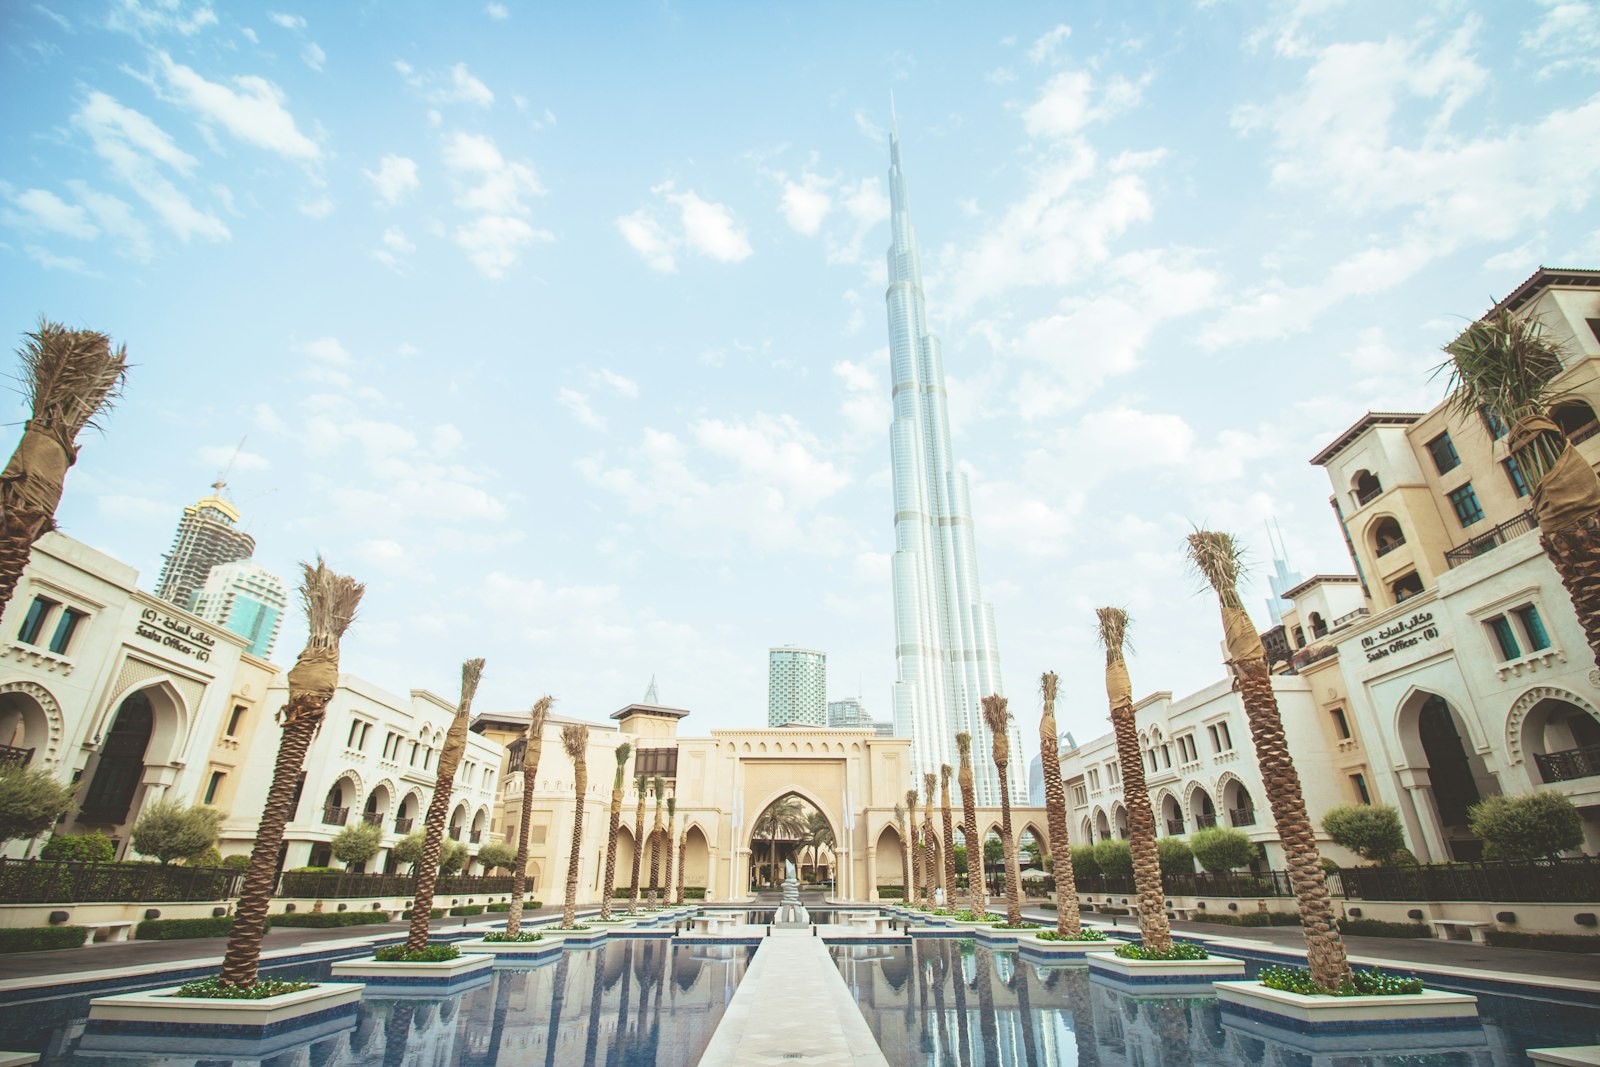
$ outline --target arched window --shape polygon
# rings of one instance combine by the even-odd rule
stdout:
[[[1560,428],[1570,443],[1575,444],[1588,439],[1600,431],[1600,423],[1593,408],[1586,402],[1580,399],[1572,399],[1557,405],[1551,410],[1551,418]]]
[[[1383,491],[1381,482],[1378,477],[1368,470],[1363,469],[1357,473],[1352,481],[1352,491],[1357,507],[1363,506],[1378,496]]]
[[[1373,525],[1372,535],[1376,555],[1380,557],[1405,544],[1406,538],[1397,520],[1391,516],[1385,516]]]
[[[1417,572],[1411,571],[1391,584],[1391,590],[1397,604],[1417,595],[1425,590],[1421,579]]]
[[[1312,612],[1309,617],[1312,635],[1314,637],[1320,637],[1325,636],[1328,632],[1328,625],[1320,613]]]

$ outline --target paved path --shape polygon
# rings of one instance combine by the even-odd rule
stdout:
[[[821,938],[803,930],[776,929],[763,940],[699,1063],[699,1067],[760,1067],[783,1064],[847,1065],[851,1067],[888,1067],[887,1062]]]

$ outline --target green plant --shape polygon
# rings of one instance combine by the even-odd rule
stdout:
[[[1340,932],[1353,935],[1398,938],[1426,938],[1431,936],[1430,927],[1419,922],[1394,922],[1374,919],[1360,918],[1354,919],[1342,918],[1337,921]]]
[[[258,979],[249,985],[225,985],[215,976],[182,984],[173,996],[212,999],[238,999],[259,1000],[316,987],[316,983],[304,981],[294,981],[271,978]]]
[[[1132,876],[1133,869],[1131,849],[1128,841],[1118,838],[1111,838],[1097,842],[1094,846],[1094,855],[1096,864],[1103,875],[1109,878],[1128,878]]]
[[[440,875],[451,875],[461,872],[469,857],[469,853],[467,845],[461,842],[447,840],[442,843],[440,861],[438,871]]]
[[[282,913],[272,916],[272,924],[279,927],[332,928],[376,924],[391,921],[389,912],[381,911],[309,912]]]
[[[1113,951],[1115,955],[1123,959],[1153,961],[1178,960],[1203,960],[1209,958],[1206,948],[1191,942],[1174,941],[1170,948],[1159,952],[1147,949],[1141,944],[1128,943],[1120,946]]]
[[[375,959],[380,962],[444,962],[456,959],[460,956],[460,951],[454,944],[431,943],[421,949],[411,949],[404,943],[380,948],[375,953]]]
[[[485,909],[483,905],[462,905],[449,908],[448,915],[461,917],[481,915]]]
[[[510,902],[488,904],[485,910],[491,913],[508,912],[511,906]],[[529,911],[536,910],[542,906],[542,902],[535,900],[529,900],[524,902],[524,908]]]
[[[169,940],[226,936],[230,931],[233,921],[232,916],[181,919],[158,919],[141,921],[135,928],[134,936],[136,940]]]
[[[1600,935],[1582,934],[1550,934],[1490,929],[1485,932],[1486,942],[1493,946],[1538,949],[1553,951],[1581,953],[1600,953]]]
[[[222,859],[220,852],[217,847],[213,844],[192,855],[183,857],[184,864],[191,867],[217,868],[221,865]]]
[[[877,890],[879,899],[886,900],[899,900],[904,898],[904,887],[901,885],[878,885]],[[703,891],[701,899],[703,899]],[[624,893],[621,895],[628,895]]]
[[[1090,879],[1104,875],[1096,859],[1094,844],[1072,846],[1071,852],[1075,877],[1079,879]]]
[[[391,848],[391,855],[397,862],[409,865],[414,871],[422,856],[425,840],[425,833],[420,829],[409,834]]]
[[[575,924],[570,926],[552,926],[547,929],[552,931],[567,932],[580,932],[590,930],[589,926],[581,924]]]
[[[30,840],[54,825],[72,806],[73,788],[40,768],[19,767],[15,764],[8,763],[0,767],[0,848],[12,840]]]
[[[224,815],[219,810],[201,805],[189,806],[164,798],[146,807],[133,828],[131,839],[134,850],[143,855],[155,856],[162,865],[200,853],[215,844]]]
[[[1583,842],[1582,819],[1573,803],[1558,792],[1537,792],[1513,796],[1499,795],[1484,799],[1469,810],[1469,829],[1486,842],[1485,858],[1527,860],[1544,857],[1553,857],[1563,851],[1581,846]]]
[[[488,870],[499,868],[511,872],[515,867],[517,851],[515,846],[507,843],[491,842],[481,846],[476,859]]]
[[[535,942],[542,939],[542,934],[535,931],[520,931],[515,934],[510,934],[504,931],[494,931],[484,935],[483,941],[491,943],[520,943]]]
[[[1322,822],[1323,828],[1333,842],[1356,853],[1366,860],[1380,864],[1390,864],[1394,855],[1405,848],[1405,841],[1398,810],[1388,805],[1354,804],[1334,806],[1324,814]]]
[[[1188,843],[1180,837],[1168,836],[1157,840],[1158,861],[1162,875],[1166,877],[1194,874],[1194,854]]]
[[[993,924],[995,929],[1017,930],[1030,929],[1041,929],[1041,924],[1026,921],[1019,923],[1013,924],[1002,921]]]
[[[61,949],[82,946],[89,933],[88,928],[80,926],[58,926],[48,927],[0,928],[0,954]]]
[[[1039,939],[1051,941],[1082,942],[1086,941],[1097,942],[1103,942],[1107,940],[1106,935],[1101,931],[1085,927],[1081,929],[1079,936],[1071,937],[1064,935],[1055,930],[1047,930],[1036,935]]]
[[[1256,855],[1256,847],[1247,834],[1237,829],[1226,827],[1208,827],[1196,831],[1189,837],[1189,843],[1196,859],[1207,872],[1215,874],[1225,873],[1249,864]]]
[[[58,861],[110,863],[114,858],[114,845],[106,835],[97,831],[88,834],[70,835],[54,834],[41,849],[38,857],[43,860]]]
[[[445,908],[434,908],[430,910],[430,919],[439,919],[444,917],[445,913]],[[412,911],[409,909],[402,911],[400,918],[403,920],[409,920],[412,915]]]
[[[222,869],[242,873],[248,868],[250,860],[249,854],[240,853],[224,857],[219,865]]]
[[[331,839],[330,846],[333,857],[346,865],[363,864],[374,857],[381,848],[384,831],[382,827],[362,820],[346,826]]]
[[[1261,971],[1258,978],[1266,988],[1303,995],[1346,996],[1380,995],[1413,995],[1423,992],[1423,980],[1413,977],[1403,977],[1374,969],[1352,969],[1338,989],[1325,988],[1314,980],[1309,969],[1278,966],[1266,966]]]
[[[1300,926],[1300,917],[1293,913],[1267,912],[1257,911],[1240,914],[1214,914],[1203,912],[1190,913],[1190,921],[1241,927]]]
[[[684,892],[684,900],[705,900],[707,891],[705,886],[699,887],[685,887]]]

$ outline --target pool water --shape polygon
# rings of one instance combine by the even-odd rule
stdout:
[[[357,1067],[535,1065],[550,1067],[673,1067],[698,1061],[748,964],[753,948],[723,945],[676,945],[663,938],[610,940],[595,948],[570,948],[536,967],[497,967],[485,982],[449,996],[391,999],[369,986],[352,1026],[262,1059],[229,1059],[189,1050],[162,1050],[160,1038],[142,1038],[139,1047],[97,1049],[95,1039],[83,1039],[89,996],[64,997],[7,1006],[0,1012],[0,1050],[41,1052],[45,1065],[127,1063],[216,1067],[330,1065]],[[279,977],[328,978],[328,963],[282,967],[270,972]]]
[[[924,938],[907,945],[834,945],[830,951],[892,1067],[1049,1067],[1072,1064],[1141,1067],[1231,1067],[1238,1064],[1291,1067],[1332,1062],[1344,1067],[1527,1067],[1526,1048],[1600,1043],[1600,1006],[1586,1007],[1528,997],[1479,995],[1480,1021],[1447,1029],[1326,1038],[1280,1030],[1221,1010],[1208,988],[1178,997],[1140,996],[1091,978],[1084,963],[1043,965],[1020,959],[1014,949],[992,948],[956,938]]]

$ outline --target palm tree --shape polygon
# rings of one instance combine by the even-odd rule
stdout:
[[[1022,923],[1020,877],[1015,839],[1012,832],[1008,777],[1009,743],[1009,715],[1006,698],[997,694],[983,697],[982,704],[984,721],[991,734],[992,756],[996,766],[1002,811],[1001,838],[1004,852],[1008,909],[1008,925],[1015,926]]]
[[[678,875],[675,898],[675,904],[682,905],[685,901],[685,877],[687,837],[687,830],[679,836],[678,851]]]
[[[569,929],[574,927],[581,854],[581,844],[587,783],[587,764],[588,726],[580,723],[567,723],[562,728],[562,745],[574,768],[574,818],[566,888],[561,926]]]
[[[906,790],[905,805],[910,825],[911,836],[908,840],[908,848],[912,851],[911,870],[911,881],[907,888],[906,902],[915,907],[922,876],[922,861],[920,836],[916,822],[916,811],[918,796],[917,789]]]
[[[1113,607],[1097,608],[1099,640],[1106,652],[1105,680],[1129,826],[1129,839],[1143,946],[1155,952],[1168,952],[1172,944],[1165,909],[1165,902],[1152,807],[1145,781],[1143,757],[1139,747],[1130,679],[1123,653],[1129,620],[1126,610]]]
[[[1196,531],[1188,537],[1189,557],[1219,598],[1229,665],[1244,705],[1260,770],[1297,898],[1312,977],[1323,988],[1338,989],[1350,972],[1345,948],[1337,928],[1312,825],[1308,817],[1297,771],[1289,754],[1261,640],[1238,595],[1237,584],[1242,571],[1241,553],[1232,536],[1222,531]]]
[[[913,899],[913,889],[910,839],[907,833],[906,808],[897,802],[894,808],[897,827],[901,841],[903,876],[901,899],[908,903]]]
[[[1058,737],[1054,708],[1058,686],[1058,677],[1053,671],[1042,674],[1043,711],[1039,728],[1041,763],[1045,795],[1049,844],[1056,895],[1057,913],[1057,932],[1061,937],[1078,938],[1081,934],[1080,911],[1072,862],[1065,794],[1060,766]]]
[[[923,776],[924,796],[923,840],[924,844],[924,894],[930,907],[935,903],[935,889],[941,878],[936,848],[936,838],[933,821],[933,804],[934,792],[937,782],[937,775],[932,772],[925,772]]]
[[[645,777],[641,775],[636,778],[637,796],[636,821],[634,828],[634,844],[631,876],[629,914],[637,914],[640,899],[641,863],[645,848],[644,825],[646,812],[647,790]]]
[[[945,907],[954,909],[955,905],[955,893],[956,873],[951,802],[950,780],[954,772],[949,764],[942,764],[940,770],[940,795],[943,853],[943,885],[945,893]]]
[[[963,810],[962,827],[967,852],[968,870],[968,907],[976,915],[983,915],[987,905],[984,889],[982,845],[977,832],[974,778],[971,762],[971,735],[960,731],[956,736],[959,757],[958,784],[961,793]],[[976,862],[977,877],[973,876]]]
[[[652,779],[652,784],[655,801],[654,823],[650,837],[649,904],[652,909],[659,907],[658,888],[659,884],[660,866],[661,837],[664,831],[663,815],[664,791],[662,778],[657,776]]]
[[[758,819],[753,829],[754,835],[767,834],[769,848],[769,884],[780,881],[778,877],[776,843],[778,839],[793,840],[801,838],[806,830],[805,816],[798,799],[793,796],[787,796],[769,805]]]
[[[287,679],[289,700],[281,716],[283,732],[263,813],[236,907],[219,981],[227,986],[254,985],[268,907],[276,879],[281,845],[309,745],[320,726],[338,682],[339,641],[352,622],[365,589],[361,582],[333,573],[319,556],[315,566],[303,564],[300,594],[308,622],[308,639]]]
[[[662,839],[664,855],[663,890],[663,901],[670,906],[672,893],[675,850],[675,824],[676,796],[668,796],[666,804],[668,814],[666,827]]]
[[[125,345],[112,350],[109,336],[92,330],[72,330],[42,318],[18,353],[22,364],[20,381],[30,412],[20,441],[0,476],[0,612],[8,605],[38,539],[55,527],[54,514],[63,494],[66,475],[77,456],[76,437],[87,427],[99,428],[95,419],[109,411],[121,392],[127,369]]]
[[[546,694],[537,700],[531,709],[530,722],[523,739],[525,743],[521,768],[522,776],[517,852],[513,876],[511,900],[507,920],[506,933],[513,936],[520,932],[520,925],[524,906],[531,820],[531,799],[536,787],[536,775],[542,751],[543,730],[554,698]]]
[[[632,744],[623,741],[615,751],[616,767],[609,816],[608,838],[603,887],[603,898],[600,919],[607,922],[611,919],[613,907],[616,849],[620,826],[621,807],[627,762],[632,752]]]
[[[419,952],[427,948],[434,891],[438,872],[446,819],[452,798],[454,779],[465,749],[470,723],[470,708],[486,662],[479,658],[466,661],[462,665],[460,702],[450,725],[438,760],[436,781],[426,816],[422,857],[417,866],[417,880],[413,895],[411,923],[406,946],[410,952]]]
[[[831,851],[835,844],[835,837],[827,817],[818,811],[811,811],[805,817],[805,825],[802,838],[802,846],[811,848],[814,873],[820,865],[820,849],[826,847]]]
[[[1542,545],[1571,599],[1596,664],[1600,667],[1600,480],[1550,415],[1567,396],[1551,384],[1563,369],[1564,348],[1537,319],[1520,317],[1509,309],[1499,309],[1472,324],[1443,350],[1451,357],[1440,369],[1449,368],[1450,405],[1458,414],[1472,418],[1485,411],[1509,428],[1508,447],[1530,491]]]

